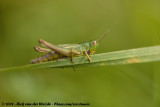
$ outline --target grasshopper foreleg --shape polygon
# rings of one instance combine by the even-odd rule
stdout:
[[[88,59],[89,63],[91,63],[91,59],[86,51],[84,51],[84,52]]]

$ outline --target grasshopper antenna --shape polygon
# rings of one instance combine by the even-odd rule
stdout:
[[[97,42],[99,43],[107,34],[110,30],[109,28],[101,37]]]

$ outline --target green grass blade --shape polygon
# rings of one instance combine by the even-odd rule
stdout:
[[[4,71],[19,70],[39,69],[44,68],[61,68],[62,66],[65,67],[82,66],[96,66],[113,65],[127,64],[138,63],[151,62],[156,61],[160,61],[160,46],[154,46],[152,47],[140,48],[127,50],[112,52],[97,54],[91,55],[91,63],[90,65],[86,56],[84,56],[74,57],[74,64],[72,63],[70,58],[64,59],[61,60],[57,62],[58,61],[52,61],[43,63],[35,64],[31,64],[23,66],[18,67],[8,68],[0,69],[0,71]]]

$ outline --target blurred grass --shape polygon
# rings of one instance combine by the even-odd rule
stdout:
[[[40,55],[34,52],[32,48],[37,40],[41,38],[47,40],[54,44],[71,43],[77,43],[94,39],[97,40],[100,36],[107,28],[111,29],[110,35],[100,44],[101,46],[96,53],[111,52],[119,50],[124,50],[142,47],[146,47],[156,45],[160,45],[160,1],[158,0],[136,0],[132,1],[124,0],[83,0],[79,1],[71,0],[66,1],[58,0],[34,0],[36,1],[30,0],[25,1],[17,0],[0,0],[0,68],[16,66],[28,64],[30,59],[31,59]],[[150,62],[152,63],[147,63],[124,65],[109,66],[77,68],[75,73],[71,68],[62,69],[44,69],[20,72],[20,70],[13,72],[0,72],[0,93],[1,95],[0,100],[12,102],[13,101],[31,102],[38,101],[51,101],[68,102],[75,101],[79,102],[83,101],[87,101],[91,103],[93,107],[102,107],[106,106],[113,107],[160,107],[159,75],[160,73],[159,62]]]

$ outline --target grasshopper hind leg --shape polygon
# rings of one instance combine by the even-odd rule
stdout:
[[[57,52],[65,56],[70,57],[71,53],[70,55],[71,52],[67,49],[59,47],[55,45],[49,43],[41,39],[38,41],[42,46],[43,46],[48,48],[52,50],[53,51]],[[72,50],[72,54],[76,55],[80,55],[81,53],[75,50]]]
[[[45,53],[50,52],[52,50],[44,48],[43,48],[36,46],[34,46],[34,50],[38,52]]]

